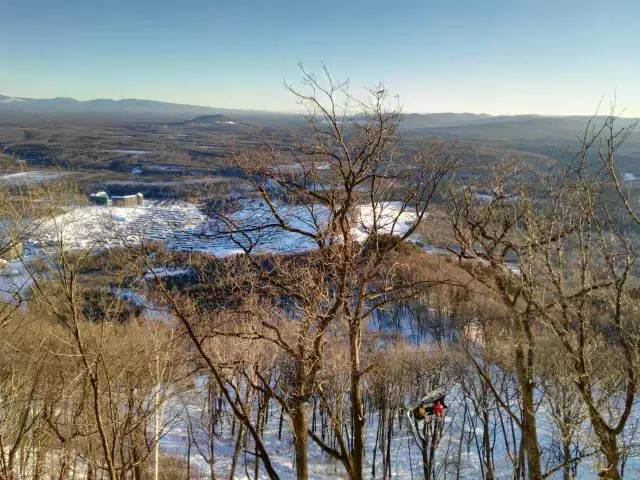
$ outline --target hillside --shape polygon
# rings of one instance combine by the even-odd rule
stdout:
[[[229,109],[137,99],[124,99],[120,100],[106,99],[99,99],[82,101],[71,98],[59,98],[44,99],[11,97],[4,95],[0,95],[0,118],[5,122],[29,122],[52,119],[70,121],[76,120],[106,122],[118,121],[145,122],[184,122],[200,117],[206,121],[206,117],[212,117],[229,115],[241,120],[248,120],[262,122],[284,122],[297,121],[297,116],[270,112]]]
[[[215,114],[213,115],[209,115],[199,116],[185,123],[188,125],[201,126],[208,126],[224,124],[233,124],[237,123],[237,122],[226,116],[222,114]]]

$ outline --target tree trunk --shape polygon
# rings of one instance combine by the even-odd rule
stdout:
[[[307,448],[308,443],[307,410],[306,402],[297,401],[292,410],[292,423],[294,439],[296,470],[297,480],[308,480],[308,475]]]
[[[618,469],[619,461],[620,461],[617,443],[617,439],[615,434],[600,426],[593,425],[600,442],[602,452],[606,460],[606,464],[601,469],[599,473],[601,478],[609,480],[621,480],[622,478]]]
[[[393,412],[388,416],[388,421],[386,439],[386,454],[383,460],[385,466],[386,478],[391,480],[391,444],[393,436],[393,422],[395,416]]]
[[[620,460],[617,442],[617,435],[604,421],[597,410],[590,392],[590,387],[582,380],[578,385],[581,396],[589,411],[589,416],[595,433],[598,438],[600,445],[600,449],[606,460],[606,464],[601,469],[599,473],[600,477],[609,480],[618,480],[622,478],[618,468]]]
[[[238,430],[238,434],[236,440],[230,468],[229,479],[233,479],[235,475],[235,472],[237,465],[238,458],[242,444],[244,433],[244,424],[239,424]]]
[[[566,425],[568,425],[569,418],[565,415],[563,421],[564,424],[561,430],[563,454],[562,453],[563,469],[563,480],[571,480],[571,437],[570,428]]]
[[[525,364],[525,354],[521,345],[516,346],[516,368],[518,380],[522,398],[522,418],[521,433],[523,446],[526,454],[527,460],[528,480],[542,480],[540,452],[537,440],[537,433],[534,400],[534,383],[529,374],[529,370]]]
[[[353,427],[353,445],[351,453],[352,469],[351,480],[363,480],[364,468],[365,438],[364,439],[365,429],[364,406],[362,397],[361,386],[361,323],[358,318],[352,321],[350,336],[350,383],[351,411]]]
[[[423,474],[424,480],[431,480],[431,476],[432,466],[430,454],[429,443],[430,430],[428,427],[426,420],[425,419],[423,426],[422,437],[423,438],[419,439],[422,458]]]
[[[482,412],[483,416],[483,453],[485,458],[486,476],[486,480],[494,480],[493,467],[493,459],[489,426],[490,419],[488,410],[485,407]]]

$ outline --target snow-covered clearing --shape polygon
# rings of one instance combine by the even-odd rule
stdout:
[[[190,268],[154,268],[147,272],[144,276],[145,279],[149,279],[162,278],[168,277],[183,276],[188,275],[194,271]]]
[[[18,186],[41,183],[58,179],[65,174],[61,172],[33,171],[26,171],[24,172],[20,172],[7,174],[0,176],[0,185],[9,186]]]
[[[327,223],[329,211],[323,206],[277,205],[278,213],[289,225],[302,233],[284,231],[276,225],[275,218],[265,203],[254,201],[244,201],[238,210],[229,215],[227,223],[207,217],[195,204],[184,202],[167,202],[145,201],[142,205],[134,207],[120,207],[95,205],[72,207],[67,212],[43,222],[32,236],[27,246],[30,253],[28,261],[38,257],[41,249],[62,247],[71,250],[93,250],[139,244],[145,241],[162,241],[169,249],[177,251],[199,251],[222,257],[240,253],[249,248],[255,253],[275,252],[284,253],[307,251],[316,247],[316,241],[303,233],[313,234]],[[416,214],[404,210],[400,203],[390,202],[379,205],[375,212],[375,228],[379,233],[404,234],[414,225]],[[0,270],[0,290],[4,298],[10,298],[29,285],[29,276],[19,260]],[[355,215],[354,238],[362,240],[374,230],[374,208],[363,204]],[[153,276],[182,275],[188,272],[184,269],[172,270],[162,269],[147,273],[145,277],[148,281]]]
[[[412,211],[410,206],[406,206],[399,202],[384,202],[374,206],[370,204],[360,206],[357,215],[357,226],[355,232],[356,240],[363,241],[371,234],[375,232],[379,234],[398,235],[404,235],[416,224],[418,216],[415,211]]]
[[[41,228],[38,236],[35,240],[43,244],[60,244],[69,249],[104,248],[139,243],[144,240],[170,240],[180,232],[191,231],[205,222],[206,218],[195,205],[183,203],[169,203],[145,202],[139,207],[85,206],[72,208],[67,212],[45,222]]]
[[[314,248],[315,241],[304,233],[313,234],[328,221],[329,210],[322,206],[278,205],[277,211],[287,224],[299,232],[283,231],[265,203],[254,201],[247,201],[224,221],[209,218],[194,204],[183,202],[161,202],[145,201],[142,205],[135,207],[91,206],[76,207],[44,223],[35,241],[42,245],[55,244],[70,249],[105,248],[139,243],[146,240],[164,241],[168,248],[179,251],[202,251],[218,256],[226,256],[243,252],[246,247],[255,252],[299,252]],[[405,210],[399,202],[388,202],[378,206],[376,211],[369,205],[361,206],[356,215],[354,234],[357,240],[362,240],[375,229],[379,233],[399,235],[406,233],[416,221],[416,214]]]

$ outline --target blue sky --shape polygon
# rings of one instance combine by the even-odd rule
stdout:
[[[283,88],[284,79],[295,84],[299,79],[298,62],[315,71],[324,61],[336,78],[349,78],[355,89],[382,82],[399,97],[406,112],[468,111],[496,114],[532,113],[553,114],[591,114],[602,97],[607,104],[615,94],[617,106],[628,116],[640,116],[640,0],[565,0],[333,1],[292,1],[46,0],[0,0],[0,94],[33,97],[69,96],[80,99],[103,98],[142,98],[223,107],[293,111],[297,106]]]

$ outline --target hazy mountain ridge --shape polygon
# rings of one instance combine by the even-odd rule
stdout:
[[[152,100],[130,99],[115,100],[111,99],[98,99],[83,101],[65,97],[59,97],[48,99],[40,99],[0,95],[0,121],[21,121],[40,118],[58,118],[63,117],[71,120],[88,118],[97,120],[175,122],[186,122],[198,117],[213,115],[228,115],[242,120],[249,119],[285,119],[289,115],[279,113],[236,109],[217,108],[185,104],[179,104]]]
[[[188,121],[200,116],[215,115],[271,117],[282,117],[301,120],[303,115],[292,113],[284,113],[265,111],[211,107],[132,98],[119,100],[109,99],[77,100],[69,97],[60,97],[44,99],[0,95],[0,113],[7,113],[68,114],[74,113],[95,114],[127,114],[135,117],[146,116],[165,116],[165,121],[170,121],[176,117],[183,121]],[[404,113],[401,126],[407,130],[445,127],[450,128],[486,125],[494,125],[533,122],[542,120],[552,122],[557,126],[563,122],[568,123],[580,122],[583,126],[590,117],[578,115],[554,116],[531,114],[503,115],[495,115],[472,113],[440,112],[436,113]]]
[[[467,116],[464,121],[455,122],[445,117],[440,126],[432,121],[429,114],[412,118],[410,123],[401,124],[405,137],[415,140],[434,137],[515,147],[528,151],[552,156],[563,155],[565,150],[574,150],[578,147],[588,128],[595,131],[602,126],[607,117],[579,115],[567,116],[522,115],[506,116]],[[640,128],[635,128],[618,151],[620,163],[634,171],[640,171]],[[637,119],[620,117],[616,119],[615,129],[627,128],[637,123]]]
[[[147,122],[189,124],[203,127],[238,123],[269,127],[299,126],[304,124],[304,116],[300,114],[218,108],[140,99],[99,99],[84,101],[63,97],[44,99],[25,98],[0,95],[0,122],[26,122],[48,120],[112,122]],[[442,112],[438,113],[407,113],[403,115],[400,128],[409,138],[440,137],[493,142],[504,142],[517,146],[533,147],[535,151],[544,151],[543,146],[563,147],[576,144],[590,121],[596,126],[602,123],[606,116],[593,117],[581,115],[565,116],[549,116],[532,114],[512,115],[496,115],[469,113]],[[629,138],[620,153],[640,157],[640,131],[636,130]],[[629,118],[619,118],[618,127],[627,126],[638,120]]]

